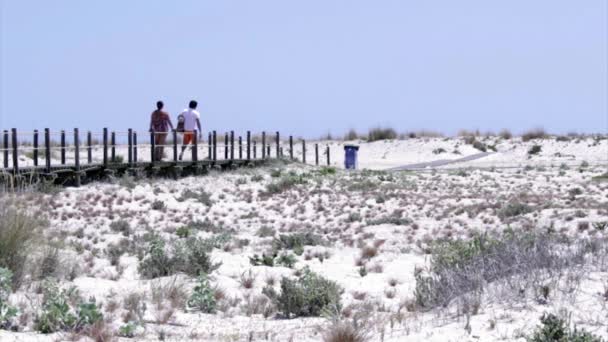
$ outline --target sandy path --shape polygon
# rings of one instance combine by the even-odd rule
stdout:
[[[482,158],[492,154],[494,154],[490,152],[483,152],[471,155],[461,158],[448,160],[448,159],[437,160],[433,161],[420,163],[410,164],[388,169],[390,171],[395,171],[412,170],[428,168],[438,167],[450,164],[470,161]]]

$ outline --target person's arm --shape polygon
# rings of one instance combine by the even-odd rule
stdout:
[[[173,126],[170,115],[167,115],[167,120],[169,125],[171,129],[172,132],[174,130],[174,126]]]
[[[152,132],[153,130],[153,121],[154,115],[152,114],[150,119],[149,132]]]
[[[200,120],[201,119],[197,118],[196,121],[198,128],[198,135],[199,141],[202,137],[202,130]]]

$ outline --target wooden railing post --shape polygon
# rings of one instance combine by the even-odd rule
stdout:
[[[197,162],[198,160],[198,132],[195,130],[194,129],[192,143],[193,144],[192,151],[192,158],[191,158],[193,162]]]
[[[213,140],[213,161],[215,162],[217,159],[217,132],[214,130],[212,134]]]
[[[38,164],[39,152],[39,133],[37,129],[35,131],[34,129],[33,142],[33,158],[34,166],[37,167],[39,163]]]
[[[256,159],[257,157],[257,152],[256,143],[257,143],[254,139],[253,144],[253,159]]]
[[[138,159],[138,155],[137,132],[133,131],[133,162],[136,163],[137,163]]]
[[[266,133],[264,132],[262,132],[262,159],[266,159]]]
[[[229,136],[227,132],[225,133],[224,146],[224,160],[228,160],[229,152],[228,148],[229,142]]]
[[[61,130],[60,142],[61,146],[61,164],[64,165],[66,164],[66,148],[65,131],[63,130]]]
[[[247,148],[246,154],[247,160],[250,160],[251,158],[251,132],[249,131],[247,131],[246,136],[246,145],[247,143],[246,150]]]
[[[114,163],[116,162],[116,148],[115,150],[116,144],[116,135],[114,131],[112,131],[111,134],[111,142],[110,140],[111,148],[111,162]]]
[[[19,170],[18,163],[18,143],[17,130],[16,128],[12,128],[12,150],[13,170],[13,175],[17,175]]]
[[[327,162],[327,166],[330,166],[330,149],[329,144],[326,148]]]
[[[271,149],[270,142],[267,146],[267,152],[266,154],[267,158],[270,158],[271,154]]]
[[[306,143],[304,139],[302,141],[302,161],[305,165],[306,161]]]
[[[132,167],[133,161],[133,145],[132,136],[133,132],[131,128],[129,128],[127,132],[128,136],[127,138],[128,142],[128,164],[131,168]]]
[[[243,155],[242,154],[243,150],[242,149],[242,137],[240,136],[238,137],[239,153],[239,160],[242,160]]]
[[[151,150],[150,157],[151,163],[153,166],[156,160],[156,147],[155,134],[154,130],[151,130],[150,133],[150,138]]]
[[[87,163],[90,164],[92,163],[92,135],[91,131],[88,131],[87,134]]]
[[[46,172],[50,174],[51,168],[51,155],[50,136],[50,132],[49,128],[45,128],[44,145],[45,143],[45,156]]]
[[[315,165],[318,166],[319,164],[319,148],[318,143],[315,143]]]
[[[234,141],[234,131],[230,131],[230,160],[233,161],[234,159],[235,139]]]
[[[103,129],[103,138],[102,136],[103,144],[103,167],[106,168],[107,168],[108,164],[108,130],[105,126]]]
[[[177,130],[173,129],[172,133],[173,141],[173,157],[174,162],[177,162],[178,160],[178,156],[177,137]]]
[[[76,186],[80,186],[81,184],[81,179],[79,171],[80,171],[80,157],[79,153],[80,149],[79,150],[80,145],[79,138],[79,132],[78,128],[74,128],[74,162],[76,174],[75,177]]]
[[[280,158],[280,134],[278,130],[276,133],[275,143],[276,141],[276,157],[277,159]]]
[[[4,161],[3,162],[4,168],[8,168],[9,162],[8,164],[9,158],[9,134],[8,130],[4,130],[3,133],[3,146],[4,152],[3,150],[4,159],[3,157]]]
[[[289,146],[290,160],[292,160],[294,159],[293,142],[293,136],[290,135],[289,138]]]
[[[212,160],[212,135],[210,131],[208,134],[208,159],[211,160]]]

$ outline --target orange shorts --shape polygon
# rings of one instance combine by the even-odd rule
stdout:
[[[183,135],[183,145],[187,145],[193,142],[194,134],[194,132],[190,131],[185,131]]]

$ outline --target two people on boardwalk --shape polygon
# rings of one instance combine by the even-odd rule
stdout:
[[[202,132],[200,120],[200,113],[196,110],[198,103],[192,99],[189,104],[188,108],[182,111],[178,116],[178,124],[175,130],[183,134],[183,139],[181,152],[178,160],[182,160],[183,154],[187,147],[193,142],[195,129],[198,133],[198,139],[202,140]],[[157,109],[151,114],[150,127],[150,132],[154,132],[156,149],[154,155],[155,161],[161,161],[164,155],[164,148],[169,130],[174,130],[170,115],[163,110],[164,104],[161,100],[156,103]]]

